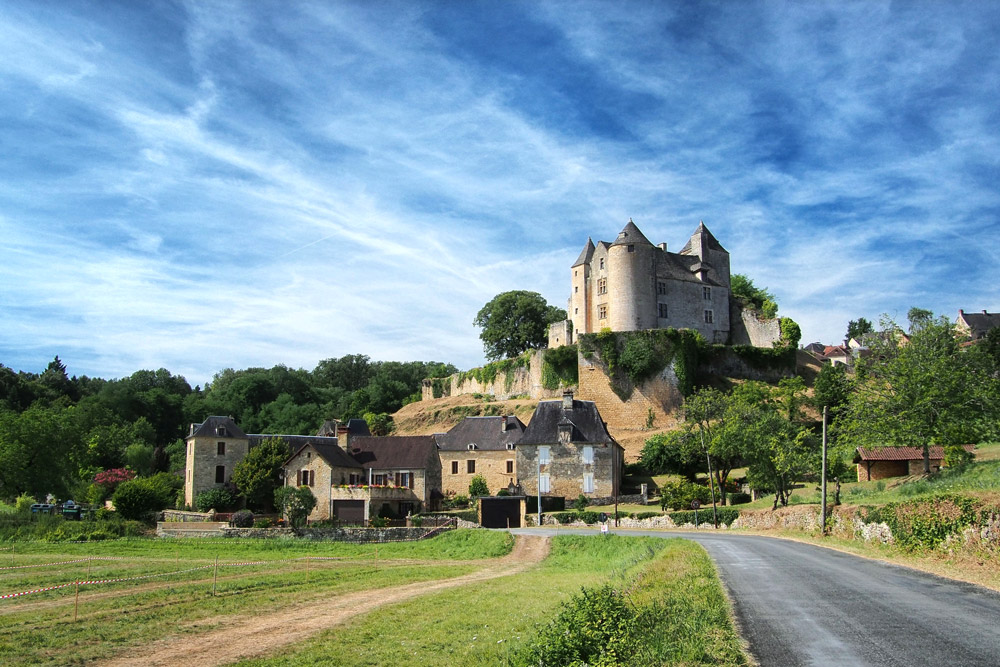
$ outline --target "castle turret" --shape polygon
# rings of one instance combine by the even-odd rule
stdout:
[[[571,268],[571,290],[567,315],[573,326],[572,334],[583,333],[590,331],[590,320],[588,288],[591,268],[590,264],[594,254],[595,246],[592,239],[588,237],[587,244],[576,261]],[[569,340],[565,342],[573,342]]]
[[[655,248],[631,219],[608,249],[608,276],[606,280],[607,326],[614,331],[630,331],[656,327],[656,307],[654,257]],[[596,299],[601,300],[600,294]]]
[[[699,269],[699,279],[704,280],[705,276],[709,276],[719,285],[729,289],[730,285],[730,261],[729,254],[708,229],[702,220],[679,254],[697,256],[701,262]]]

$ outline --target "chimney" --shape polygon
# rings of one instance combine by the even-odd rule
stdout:
[[[983,309],[982,312],[983,315],[988,315],[988,313],[986,309]]]
[[[564,410],[573,410],[573,404],[574,396],[572,391],[565,391],[562,396],[562,406]]]
[[[506,432],[508,427],[507,422],[507,417],[504,413],[501,416],[501,432]]]
[[[661,243],[658,246],[663,252],[667,252],[667,243],[665,242]]]

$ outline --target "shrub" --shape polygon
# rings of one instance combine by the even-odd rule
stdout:
[[[583,511],[578,513],[579,519],[583,521],[585,524],[590,525],[600,522],[600,513],[592,511]]]
[[[273,524],[270,518],[264,517],[255,520],[253,524],[253,528],[270,528]]]
[[[944,447],[944,462],[946,466],[958,470],[962,469],[972,462],[975,456],[972,452],[967,451],[964,447],[957,445],[952,445]]]
[[[383,528],[388,526],[389,520],[387,517],[383,517],[379,516],[371,519],[370,522],[371,527],[376,528]]]
[[[589,500],[585,495],[581,493],[578,497],[573,504],[574,509],[581,511],[585,510],[589,504]]]
[[[720,525],[724,524],[729,525],[739,517],[739,510],[719,506],[716,510],[716,514]],[[693,511],[682,511],[669,513],[669,517],[678,525],[682,525],[688,523],[695,523],[695,512]],[[697,518],[699,524],[712,523],[713,519],[712,508],[709,506],[698,511]]]
[[[230,524],[235,527],[242,528],[250,528],[255,524],[253,512],[245,509],[244,510],[240,510],[233,514],[230,520]]]
[[[747,503],[751,502],[751,498],[750,494],[742,492],[737,492],[729,494],[729,503],[734,505],[739,504]]]
[[[120,483],[112,496],[112,501],[118,514],[125,519],[132,520],[149,521],[153,520],[152,515],[161,510],[169,503],[162,499],[162,489],[150,479],[140,478]]]
[[[279,510],[288,520],[291,525],[297,528],[305,525],[309,514],[314,508],[316,504],[316,499],[309,487],[305,486],[295,487],[286,486],[278,488],[275,492],[275,504]]]
[[[708,487],[684,480],[673,482],[668,482],[661,487],[661,509],[682,510],[690,508],[693,500],[697,500],[704,505],[711,502],[711,492]]]
[[[662,516],[661,512],[650,511],[648,512],[640,512],[635,514],[634,517],[635,519],[640,520]]]
[[[485,478],[481,475],[476,474],[472,479],[469,486],[469,496],[472,497],[489,496],[490,492]]]
[[[551,515],[555,518],[558,523],[565,525],[577,520],[578,516],[577,512],[561,512],[559,513],[555,513]]]
[[[30,514],[31,505],[35,503],[35,498],[29,494],[23,492],[15,501],[15,511],[17,514],[26,515]]]
[[[195,499],[195,505],[199,512],[207,512],[211,510],[222,511],[232,510],[238,503],[238,497],[229,489],[225,487],[217,487],[198,494]]]

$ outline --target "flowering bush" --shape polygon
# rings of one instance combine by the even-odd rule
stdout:
[[[135,472],[126,468],[116,468],[102,471],[96,474],[94,480],[95,483],[103,486],[114,487],[121,483],[135,478],[136,474]]]

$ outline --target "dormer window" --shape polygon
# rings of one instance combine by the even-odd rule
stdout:
[[[477,445],[474,443],[470,443],[467,445],[467,449],[470,451],[477,449]]]
[[[514,450],[515,448],[515,444],[513,443],[507,443],[506,445],[506,449],[509,450]]]
[[[225,426],[218,426],[216,430],[217,430],[217,435],[224,437],[228,436],[227,435],[227,430]]]

